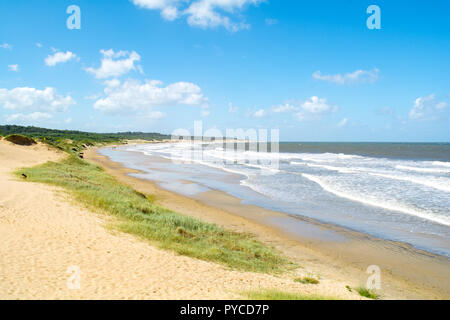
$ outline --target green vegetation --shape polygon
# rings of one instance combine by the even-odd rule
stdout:
[[[298,282],[304,284],[319,284],[319,280],[316,279],[312,277],[301,277],[303,278],[298,278],[293,281]]]
[[[85,146],[112,143],[119,143],[125,140],[133,140],[138,139],[151,141],[156,140],[170,139],[170,136],[157,133],[126,132],[120,133],[93,133],[69,130],[58,130],[33,127],[27,127],[12,125],[7,125],[3,126],[0,126],[0,136],[7,136],[13,134],[20,135],[44,142],[66,152],[73,153],[79,152],[85,148]]]
[[[113,224],[113,227],[125,232],[140,236],[158,245],[162,248],[172,250],[180,254],[205,260],[217,262],[239,270],[261,272],[275,273],[283,271],[292,266],[287,260],[276,252],[257,241],[250,235],[223,230],[221,227],[170,211],[155,204],[152,198],[138,192],[114,179],[99,167],[79,159],[72,154],[69,158],[58,163],[50,162],[37,167],[23,169],[15,173],[19,175],[26,174],[28,181],[40,182],[63,187],[72,194],[77,202],[86,206],[91,209],[96,209],[117,217],[118,222]]]
[[[32,126],[28,127],[12,125],[0,126],[0,135],[19,134],[30,137],[39,139],[40,140],[45,137],[49,140],[62,139],[83,140],[94,142],[114,142],[120,140],[131,140],[136,139],[149,140],[155,140],[170,139],[170,136],[158,133],[127,132],[117,133],[94,133],[70,130],[61,130],[41,128]]]
[[[17,134],[12,134],[5,137],[5,140],[18,145],[29,146],[37,143],[36,142],[31,138],[21,135]]]
[[[380,295],[375,292],[374,290],[366,288],[362,286],[359,287],[355,289],[360,295],[361,296],[372,299],[376,300],[380,299]]]
[[[14,136],[29,140],[37,140],[67,152],[70,156],[65,160],[57,163],[51,162],[37,167],[23,169],[15,173],[21,176],[26,176],[28,181],[41,182],[62,187],[75,196],[76,201],[86,207],[116,216],[118,221],[112,225],[119,230],[136,235],[157,244],[162,248],[172,250],[180,254],[220,263],[239,270],[274,273],[280,272],[294,266],[272,249],[265,246],[249,235],[224,230],[217,225],[206,223],[196,219],[172,212],[155,204],[154,197],[137,192],[131,188],[118,182],[99,167],[79,159],[83,157],[83,150],[92,145],[102,145],[112,143],[122,143],[126,140],[140,139],[145,141],[169,139],[169,136],[156,133],[135,133],[131,132],[106,134],[64,130],[57,130],[32,127],[10,126],[0,126],[0,136]]]
[[[252,300],[337,300],[336,298],[328,297],[317,295],[308,295],[296,293],[285,292],[273,289],[265,289],[267,290],[262,290],[245,292],[242,294]]]

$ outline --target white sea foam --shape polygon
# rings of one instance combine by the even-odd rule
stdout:
[[[373,176],[377,176],[395,180],[411,182],[412,183],[422,185],[446,192],[450,192],[450,181],[444,182],[440,182],[428,179],[411,177],[412,176],[400,176],[384,174],[376,173],[368,173]]]
[[[306,164],[307,166],[316,168],[320,168],[332,171],[337,171],[341,173],[354,173],[357,171],[346,168],[333,166],[326,165],[310,164]]]
[[[402,205],[393,203],[380,201],[380,199],[375,199],[368,196],[356,195],[351,193],[345,192],[338,190],[319,177],[314,175],[306,174],[301,174],[307,179],[316,183],[321,186],[324,190],[333,194],[339,197],[348,199],[357,202],[372,206],[403,213],[438,223],[446,226],[450,226],[450,218],[446,216],[437,215],[431,212],[426,211],[422,211]]]
[[[437,166],[450,167],[450,162],[437,161],[433,161],[432,164],[433,165]]]
[[[449,258],[448,239],[450,220],[450,162],[426,160],[385,158],[326,152],[322,153],[303,153],[287,152],[275,153],[225,149],[221,144],[161,143],[145,145],[128,146],[121,150],[135,151],[152,157],[157,156],[173,161],[174,178],[185,179],[212,189],[216,188],[232,194],[250,203],[294,214],[300,214],[314,219],[339,225],[394,240],[404,241],[437,253],[445,253]],[[221,177],[227,177],[226,171],[236,176],[241,185],[230,185],[230,180],[220,181]],[[208,182],[207,177],[216,170],[220,170],[213,180]],[[164,164],[170,172],[171,161]],[[439,243],[430,243],[430,239],[439,239]],[[435,234],[433,238],[427,234]],[[200,174],[196,177],[197,169]],[[185,169],[187,175],[183,176]]]
[[[401,165],[397,165],[396,168],[401,170],[405,170],[418,172],[429,173],[445,173],[449,174],[450,173],[450,169],[442,169],[423,167],[416,167]]]
[[[308,164],[305,162],[294,161],[290,161],[290,164],[295,165],[304,166]]]
[[[445,203],[449,201],[444,194],[450,192],[450,181],[445,174],[450,173],[450,163],[439,161],[414,161],[367,157],[357,155],[337,153],[282,153],[260,152],[240,150],[228,150],[216,144],[210,144],[205,149],[204,144],[178,143],[164,143],[130,147],[130,150],[138,151],[148,155],[155,155],[185,163],[196,163],[246,177],[240,183],[259,193],[263,190],[266,196],[276,194],[279,201],[296,199],[291,193],[298,188],[301,182],[288,178],[293,174],[302,176],[321,185],[324,190],[338,197],[376,207],[399,212],[449,226],[450,222],[449,213]],[[444,193],[436,198],[423,198],[422,185]],[[403,190],[408,191],[400,196],[392,195],[389,190]],[[275,191],[273,183],[279,183],[281,189]],[[276,174],[276,181],[269,177],[261,178],[268,175]],[[274,166],[273,160],[279,161],[279,166]],[[252,183],[248,180],[252,176]],[[317,175],[318,171],[322,176]]]

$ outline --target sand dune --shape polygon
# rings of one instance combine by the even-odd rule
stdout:
[[[161,250],[130,235],[109,231],[105,226],[111,218],[79,207],[71,201],[69,196],[60,189],[40,184],[24,182],[11,174],[15,169],[61,159],[65,155],[56,152],[41,144],[30,147],[15,146],[5,141],[0,142],[0,299],[216,299],[243,298],[239,293],[243,290],[262,288],[275,288],[286,291],[328,295],[337,297],[359,299],[357,295],[347,292],[342,283],[325,280],[318,286],[304,285],[292,282],[292,274],[281,277],[260,274],[232,271],[216,264],[198,260]],[[72,279],[68,269],[74,266],[80,270],[80,289],[68,288],[68,280]],[[77,282],[69,281],[69,285],[76,286]]]

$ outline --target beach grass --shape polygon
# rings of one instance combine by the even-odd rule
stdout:
[[[179,254],[210,261],[216,262],[237,270],[267,273],[277,273],[282,272],[295,266],[274,249],[267,247],[250,235],[225,230],[214,224],[204,222],[194,218],[173,212],[157,205],[151,197],[138,192],[107,174],[102,168],[84,161],[71,154],[67,159],[57,162],[50,162],[36,167],[21,169],[15,173],[20,176],[24,174],[28,177],[27,181],[39,182],[62,187],[70,193],[78,203],[94,210],[107,213],[116,217],[118,222],[113,224],[113,227],[125,232],[136,235],[148,240],[162,248],[172,250]]]
[[[261,290],[243,292],[242,295],[252,300],[339,300],[333,297],[329,297],[318,295],[313,295],[297,293],[287,292],[274,289],[259,289]]]
[[[294,279],[294,281],[299,283],[306,284],[319,284],[319,280],[312,277],[307,276],[307,277],[298,278]]]
[[[380,295],[375,292],[374,290],[366,288],[366,287],[361,286],[355,289],[359,293],[359,295],[370,299],[378,300],[380,299]]]

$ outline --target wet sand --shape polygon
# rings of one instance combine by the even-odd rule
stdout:
[[[138,171],[126,168],[122,164],[110,161],[107,157],[100,155],[94,147],[84,154],[86,159],[101,166],[110,174],[141,192],[154,195],[159,204],[177,212],[212,222],[232,230],[251,233],[264,242],[275,247],[301,266],[306,274],[310,273],[335,282],[339,287],[347,285],[354,287],[365,284],[368,277],[366,270],[369,265],[380,266],[382,286],[381,293],[384,299],[450,299],[450,262],[447,258],[416,249],[406,244],[380,239],[332,225],[323,224],[308,218],[303,218],[269,210],[257,206],[242,204],[241,200],[219,191],[213,190],[195,194],[189,197],[163,189],[154,182],[129,176],[130,173],[139,173]],[[153,158],[152,161],[168,161],[160,158]],[[183,182],[189,185],[189,180]]]

